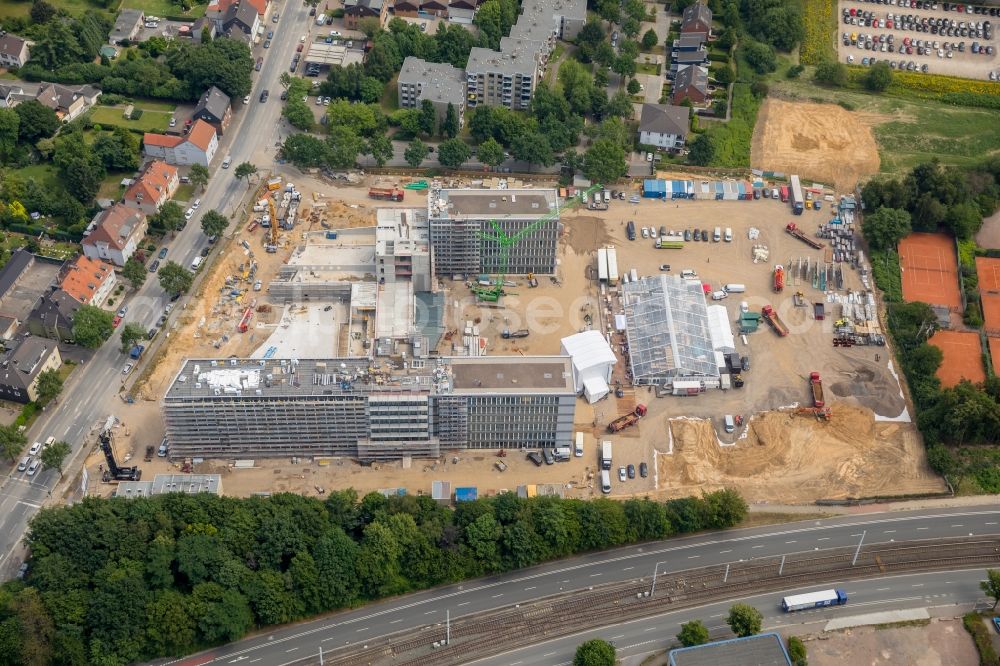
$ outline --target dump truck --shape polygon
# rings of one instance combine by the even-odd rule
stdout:
[[[785,280],[785,273],[782,265],[779,264],[774,266],[773,283],[773,288],[776,293],[779,293],[783,291]]]
[[[528,337],[529,333],[529,329],[523,329],[512,331],[509,329],[505,329],[502,333],[502,339],[521,338]]]
[[[404,190],[397,188],[383,188],[371,187],[368,192],[368,196],[373,199],[382,200],[403,201],[404,197]]]
[[[761,315],[780,337],[788,336],[788,330],[771,305],[765,305],[762,309]]]
[[[815,371],[810,373],[810,382],[813,398],[813,406],[816,408],[821,408],[825,405],[823,388],[820,373]]]
[[[825,307],[823,302],[814,303],[814,319],[818,321],[825,319]]]
[[[646,413],[647,409],[645,405],[639,403],[634,411],[619,417],[613,421],[608,426],[608,431],[614,433],[619,432],[637,423]]]
[[[792,222],[786,226],[786,232],[792,236],[800,240],[815,249],[820,249],[824,247],[823,244],[811,238],[797,227],[796,223]]]

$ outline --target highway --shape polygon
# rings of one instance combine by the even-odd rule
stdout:
[[[280,666],[344,646],[359,645],[386,634],[442,624],[449,612],[452,620],[467,614],[532,602],[542,597],[601,584],[642,579],[651,582],[654,570],[664,573],[763,557],[856,546],[864,539],[865,544],[1000,533],[1000,507],[984,506],[860,515],[840,517],[674,539],[571,558],[501,576],[470,581],[369,605],[363,608],[279,629],[184,659],[186,665],[240,661],[267,666]],[[898,599],[905,585],[880,581],[878,585],[846,583],[848,589],[859,593],[859,602]],[[710,617],[729,604],[707,606],[709,626],[719,625],[719,619]],[[525,659],[541,659],[532,663],[559,663],[532,651],[529,647]],[[760,603],[773,609],[777,595],[765,595]],[[939,588],[929,585],[926,590],[904,596],[921,598]],[[675,619],[699,616],[692,610],[676,615]],[[962,580],[964,585],[973,579],[948,577],[943,580]],[[633,633],[622,634],[631,643],[636,637]],[[505,658],[488,663],[512,663]],[[924,584],[937,578],[924,575]],[[630,623],[645,630],[649,625]]]
[[[201,199],[200,208],[184,228],[170,241],[167,258],[187,267],[208,243],[200,227],[200,215],[213,208],[228,215],[232,214],[247,188],[246,182],[235,178],[233,174],[236,165],[249,160],[260,147],[273,145],[279,138],[282,104],[275,93],[267,103],[258,103],[259,90],[280,91],[279,77],[289,66],[301,35],[309,30],[308,6],[300,3],[290,3],[281,8],[280,22],[275,26],[267,16],[265,25],[276,32],[271,49],[256,51],[266,57],[261,72],[256,73],[250,102],[245,109],[241,100],[233,100],[234,118],[223,139],[214,161],[214,172]],[[64,474],[72,478],[78,471],[87,452],[82,445],[94,425],[111,414],[128,423],[129,406],[117,395],[125,377],[121,371],[128,359],[120,352],[116,334],[85,365],[74,372],[57,401],[27,432],[28,442],[41,441],[50,436],[67,441],[74,448],[64,467]],[[32,478],[13,470],[0,486],[0,577],[10,577],[17,568],[19,543],[31,518],[42,505],[58,480],[58,471],[44,468]],[[155,274],[151,274],[143,286],[125,301],[129,308],[123,323],[140,323],[146,330],[155,326],[168,303],[168,297],[160,287]],[[229,171],[218,168],[227,152],[233,157]],[[185,300],[179,300],[175,306],[182,307]]]

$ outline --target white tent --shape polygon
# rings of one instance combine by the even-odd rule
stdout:
[[[589,402],[593,402],[607,395],[613,367],[617,360],[608,342],[600,332],[591,330],[572,335],[561,340],[561,353],[571,357],[574,383],[577,393],[583,391]]]
[[[711,305],[707,307],[708,314],[709,328],[712,345],[714,350],[726,353],[735,352],[735,343],[731,325],[729,319],[727,308],[722,305]]]

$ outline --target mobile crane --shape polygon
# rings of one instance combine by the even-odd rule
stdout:
[[[266,253],[276,253],[278,242],[278,225],[276,209],[273,197],[268,193],[267,198],[269,209],[270,218],[269,235],[269,241],[265,247]]]
[[[125,467],[119,466],[116,460],[113,449],[112,434],[110,427],[106,426],[99,435],[99,446],[104,454],[107,465],[107,469],[103,474],[102,478],[104,482],[132,481],[139,481],[141,478],[141,470],[137,466]],[[109,419],[109,424],[114,422]]]
[[[504,293],[504,282],[508,266],[510,248],[546,223],[559,217],[560,212],[557,208],[524,228],[513,235],[507,235],[500,227],[496,220],[490,220],[494,233],[479,232],[478,236],[483,240],[495,241],[500,247],[500,271],[494,283],[490,286],[474,286],[473,291],[479,301],[496,303]],[[596,184],[579,194],[565,207],[566,211],[575,209],[588,199],[592,192],[604,189],[602,184]]]

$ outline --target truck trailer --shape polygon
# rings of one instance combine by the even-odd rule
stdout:
[[[384,188],[370,187],[368,195],[370,198],[378,200],[403,201],[405,194],[404,190],[397,188]]]
[[[611,286],[616,286],[618,282],[619,278],[616,248],[610,246],[607,250],[607,256],[608,284]]]
[[[791,184],[792,206],[794,214],[800,215],[804,209],[804,199],[799,177],[796,175],[792,175],[790,180]]]
[[[813,399],[813,406],[816,408],[821,408],[825,406],[824,395],[820,373],[815,371],[810,373],[810,383]]]
[[[823,244],[811,238],[797,227],[796,223],[792,222],[786,225],[786,232],[790,235],[800,240],[815,249],[820,249],[824,247]]]
[[[607,258],[608,252],[607,248],[599,248],[597,254],[597,262],[599,281],[602,282],[608,282],[608,262]]]
[[[788,335],[788,330],[771,305],[765,305],[762,309],[762,316],[773,329],[780,337],[784,337]]]
[[[608,426],[609,432],[616,433],[621,431],[637,423],[645,415],[647,410],[645,405],[639,403],[634,411],[619,417],[612,421]]]
[[[843,605],[847,603],[848,599],[847,593],[842,590],[831,589],[823,591],[789,596],[783,598],[781,604],[782,608],[785,612],[789,612],[838,605]]]
[[[612,466],[612,443],[609,441],[602,441],[600,465],[602,470],[610,470]]]
[[[783,266],[779,264],[774,266],[773,284],[773,288],[776,293],[782,292],[785,284],[785,274]]]

